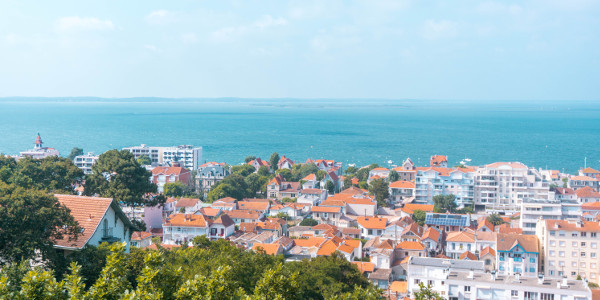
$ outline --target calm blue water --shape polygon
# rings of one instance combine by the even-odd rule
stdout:
[[[588,165],[600,169],[600,102],[492,102],[480,103],[472,101],[347,100],[249,99],[168,99],[148,98],[124,99],[48,98],[2,98],[0,102],[0,152],[10,154],[32,148],[36,133],[40,132],[46,146],[57,148],[64,155],[68,155],[72,147],[81,147],[86,152],[100,153],[109,149],[142,144],[165,145],[189,144],[204,146],[204,160],[224,161],[231,164],[240,163],[248,154],[267,158],[274,150],[302,162],[307,158],[326,158],[361,165],[371,163],[386,165],[388,160],[399,163],[408,156],[420,165],[426,165],[431,154],[447,154],[452,165],[467,157],[472,159],[472,164],[483,164],[499,161],[518,161],[537,167],[546,167],[573,172],[582,166],[587,156]]]

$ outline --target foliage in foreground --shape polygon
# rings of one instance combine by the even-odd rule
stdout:
[[[371,285],[355,266],[336,254],[330,257],[320,257],[305,261],[284,263],[282,255],[277,257],[246,251],[231,245],[226,241],[209,242],[204,238],[194,242],[195,246],[170,250],[161,249],[155,250],[133,248],[131,253],[125,253],[122,244],[105,245],[87,251],[93,255],[107,254],[104,260],[78,259],[86,264],[71,263],[66,273],[60,278],[55,277],[54,270],[45,270],[41,268],[30,268],[27,263],[13,264],[0,271],[0,300],[5,299],[335,299],[380,299],[381,292]],[[95,280],[86,280],[87,275]]]

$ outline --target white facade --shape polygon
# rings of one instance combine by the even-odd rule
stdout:
[[[149,156],[153,166],[160,165],[165,165],[174,162],[179,162],[184,167],[191,170],[197,170],[201,164],[202,160],[202,147],[194,147],[190,145],[183,145],[167,147],[152,147],[142,144],[141,146],[137,146],[122,148],[132,153],[136,159],[143,155]]]
[[[474,201],[476,207],[483,208],[487,210],[498,210],[519,211],[522,200],[527,198],[544,200],[553,199],[549,190],[549,183],[545,181],[539,171],[533,168],[529,168],[520,162],[499,162],[477,168],[475,176]]]
[[[474,172],[468,170],[462,171],[458,169],[426,168],[428,169],[418,168],[415,181],[415,201],[412,203],[429,204],[433,204],[433,197],[437,195],[447,195],[452,194],[456,196],[456,202],[459,207],[473,203],[474,177]]]
[[[74,164],[84,172],[84,174],[91,174],[92,172],[92,165],[98,160],[99,156],[95,155],[95,154],[91,152],[85,155],[76,156],[74,159]]]
[[[555,200],[523,199],[520,210],[521,214],[519,222],[519,227],[523,229],[523,234],[532,235],[536,234],[537,221],[540,219],[545,220],[549,219],[560,220],[575,220],[580,218],[582,213],[581,206],[575,199],[575,201],[563,200],[565,201]]]

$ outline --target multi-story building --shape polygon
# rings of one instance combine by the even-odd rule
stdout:
[[[543,270],[546,276],[555,277],[567,277],[571,279],[576,279],[578,275],[594,283],[600,283],[600,264],[598,250],[598,246],[600,243],[600,226],[598,222],[581,221],[551,220],[540,220],[537,227],[537,236],[543,249],[542,264],[543,262]]]
[[[453,194],[456,198],[456,203],[460,208],[473,203],[474,189],[474,169],[468,168],[453,168],[429,167],[427,168],[417,168],[417,172],[415,180],[415,199],[414,203],[427,204],[433,204],[433,197],[437,195],[446,195]]]
[[[536,234],[536,228],[538,220],[576,220],[580,218],[582,213],[580,204],[575,200],[568,200],[571,198],[561,197],[565,200],[544,200],[527,198],[522,200],[521,205],[521,215],[519,220],[520,226],[523,230],[523,234],[532,235]]]
[[[84,172],[84,174],[91,174],[92,172],[92,165],[98,160],[99,156],[96,155],[92,152],[89,153],[85,155],[76,156],[74,159],[74,164]]]
[[[174,162],[179,162],[182,166],[191,170],[197,170],[201,164],[202,160],[202,147],[196,147],[189,145],[183,145],[167,147],[153,147],[142,144],[141,146],[137,146],[122,148],[132,153],[136,159],[144,155],[149,157],[153,166],[161,166],[170,165]]]
[[[590,187],[598,192],[599,188],[600,181],[594,177],[584,176],[571,176],[569,179],[568,183],[569,187],[573,188],[575,190],[586,187]]]
[[[168,244],[179,244],[190,243],[194,237],[204,235],[211,240],[227,238],[233,234],[235,230],[235,225],[233,220],[227,215],[222,215],[214,221],[201,214],[172,214],[163,224],[163,243]]]
[[[168,183],[180,182],[187,186],[190,183],[191,173],[190,171],[182,167],[156,167],[152,170],[152,174],[151,181],[157,185],[159,194],[163,192],[164,185]]]
[[[22,152],[19,153],[21,154],[15,158],[18,159],[26,157],[29,157],[35,159],[41,159],[46,157],[55,156],[60,156],[59,151],[53,148],[45,147],[43,147],[43,142],[38,132],[34,145],[34,149],[29,150]]]
[[[229,166],[224,163],[208,162],[201,165],[198,169],[197,173],[195,177],[195,181],[196,190],[200,191],[206,195],[212,188],[214,186],[221,181],[230,174],[230,170]]]
[[[519,274],[530,277],[538,277],[539,253],[538,239],[535,235],[507,234],[499,233],[497,236],[497,259],[496,263],[498,274],[505,275],[512,275]]]
[[[549,183],[543,180],[542,176],[539,171],[533,168],[529,168],[525,165],[519,162],[497,162],[480,167],[476,170],[475,177],[474,198],[475,210],[480,210],[519,211],[522,200],[527,198],[544,200],[553,198],[549,189]]]
[[[389,184],[389,190],[390,198],[393,203],[401,203],[405,199],[411,198],[414,196],[415,188],[415,182],[399,180]]]

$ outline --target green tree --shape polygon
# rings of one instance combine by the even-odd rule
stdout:
[[[495,213],[490,215],[485,219],[495,226],[500,225],[504,223],[504,221],[500,216],[500,215]]]
[[[270,176],[270,172],[268,167],[266,166],[261,166],[258,171],[257,174],[261,176]]]
[[[271,170],[274,172],[277,171],[278,167],[278,163],[280,159],[279,153],[275,152],[270,156],[269,162],[271,166]]]
[[[436,292],[432,290],[431,285],[424,286],[426,285],[422,282],[420,282],[419,285],[420,290],[415,293],[414,295],[414,299],[417,300],[440,300],[444,299]]]
[[[563,186],[563,188],[567,188],[568,186],[568,179],[569,178],[566,177],[562,178]]]
[[[345,174],[350,175],[354,175],[358,170],[359,169],[354,166],[351,166],[347,167],[344,171]]]
[[[413,211],[412,219],[420,225],[423,226],[425,221],[426,215],[426,213],[422,210],[417,210],[419,209]]]
[[[90,288],[86,296],[87,299],[99,300],[102,299],[113,299],[115,300],[120,299],[126,290],[131,289],[131,285],[127,278],[127,271],[125,261],[126,257],[124,251],[124,245],[116,242],[111,248],[111,253],[107,258],[107,262],[101,273],[99,279]]]
[[[298,273],[290,273],[288,269],[283,269],[283,264],[280,263],[273,268],[266,271],[256,285],[254,292],[254,299],[268,300],[275,299],[296,299],[299,293],[297,281]]]
[[[19,298],[24,299],[41,300],[52,299],[58,300],[63,298],[62,284],[56,281],[51,272],[39,269],[35,269],[28,272],[26,276],[22,280]]]
[[[447,194],[449,195],[437,195],[433,197],[434,207],[434,212],[441,213],[449,212],[450,213],[455,213],[456,211],[457,205],[455,201],[455,195],[451,194]]]
[[[238,165],[231,167],[231,174],[236,174],[244,177],[248,176],[256,171],[256,170],[253,166],[245,164],[246,165]]]
[[[377,164],[372,164],[367,167],[360,168],[356,173],[355,175],[359,180],[360,181],[367,181],[369,176],[369,173],[372,169],[377,168],[380,166]]]
[[[293,181],[298,181],[311,174],[315,174],[319,171],[318,167],[314,164],[310,163],[306,164],[307,163],[303,164],[295,164],[292,170],[293,177]]]
[[[335,191],[335,185],[331,180],[327,180],[326,184],[325,185],[325,189],[331,194],[333,194]]]
[[[181,182],[168,182],[170,183],[166,183],[163,187],[163,194],[169,197],[182,197],[184,194],[186,189],[186,185]]]
[[[43,190],[53,193],[73,194],[74,185],[80,181],[83,177],[83,173],[81,169],[77,168],[69,159],[56,156],[52,156],[41,159],[22,158],[15,165],[9,164],[4,166],[8,168],[13,167],[13,170],[4,169],[11,174],[5,182],[15,184],[22,187]]]
[[[389,196],[389,183],[384,180],[379,178],[377,179],[372,180],[369,186],[369,190],[370,194],[374,195],[377,202],[379,206],[387,206],[387,205],[386,201]]]
[[[59,203],[56,198],[42,191],[27,189],[13,185],[9,185],[0,182],[0,265],[13,262],[17,262],[27,259],[35,258],[38,251],[44,260],[51,261],[51,266],[56,262],[57,254],[53,247],[55,241],[65,238],[76,239],[80,234],[80,228],[67,208]]]
[[[244,160],[246,164],[250,162],[251,161],[256,159],[256,156],[247,156]]]
[[[185,282],[177,292],[176,299],[204,300],[206,299],[217,300],[242,299],[244,295],[244,290],[236,286],[235,282],[232,279],[232,267],[228,266],[219,266],[217,268],[212,276],[208,277],[201,275],[197,275],[192,279]]]
[[[292,181],[293,177],[292,171],[289,169],[280,169],[276,171],[276,175],[277,174],[281,175],[284,179],[284,180],[288,181]]]
[[[394,182],[399,180],[400,178],[400,177],[397,171],[393,170],[391,171],[390,172],[388,178],[389,178],[389,182]]]
[[[74,147],[71,151],[69,155],[68,154],[68,158],[70,161],[74,161],[75,157],[78,156],[83,155],[84,153],[82,148]]]
[[[149,181],[152,174],[140,165],[129,151],[110,150],[100,155],[98,159],[92,167],[92,174],[86,175],[86,182],[84,194],[89,196],[97,194],[103,197],[113,198],[118,202],[130,206],[146,205],[153,206],[164,203],[166,199],[162,196],[154,197],[147,196],[157,192],[157,186]]]
[[[228,197],[232,197],[236,199],[240,200],[248,195],[248,187],[244,177],[240,175],[236,174],[231,174],[223,179],[220,183],[209,192],[207,199],[210,203],[221,198]]]
[[[367,182],[365,181],[360,181],[358,185],[359,188],[361,189],[368,190],[369,188],[369,186]]]
[[[343,185],[344,189],[346,189],[352,187],[352,177],[351,177],[348,176],[344,178],[344,181]]]
[[[382,291],[377,288],[373,285],[369,285],[366,289],[360,286],[355,286],[354,290],[351,292],[344,293],[340,295],[336,295],[327,299],[330,300],[371,300],[384,299],[382,296]]]
[[[299,225],[302,226],[315,226],[319,224],[318,221],[311,218],[306,218],[302,220]]]
[[[146,155],[142,155],[137,158],[137,162],[141,165],[151,165],[152,163],[151,159]]]
[[[328,173],[323,170],[318,170],[316,173],[316,177],[317,181],[322,181],[324,179],[327,174]]]

